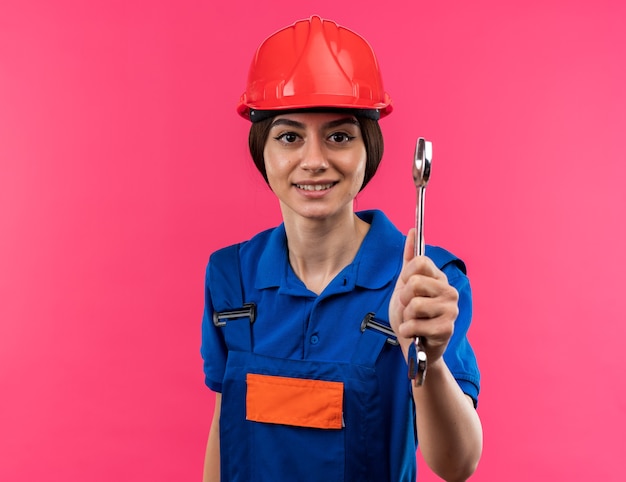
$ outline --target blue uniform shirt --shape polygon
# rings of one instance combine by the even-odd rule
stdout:
[[[341,271],[320,295],[311,292],[294,273],[288,261],[287,242],[284,225],[262,232],[240,246],[241,277],[245,301],[257,304],[257,318],[253,326],[254,354],[275,359],[300,360],[313,362],[350,363],[354,358],[354,349],[361,335],[360,324],[366,314],[373,312],[378,319],[388,320],[389,301],[401,269],[405,238],[381,211],[365,211],[357,214],[371,226],[353,262]],[[377,429],[388,454],[381,455],[392,466],[402,465],[412,458],[417,442],[412,416],[406,416],[414,411],[406,363],[399,347],[387,344],[377,357],[375,374],[380,396],[376,401],[377,411],[386,422]],[[462,261],[457,260],[442,267],[449,282],[459,293],[459,315],[455,323],[455,330],[444,356],[447,365],[463,391],[476,401],[479,390],[479,373],[475,357],[466,335],[471,321],[471,292]],[[228,354],[223,332],[212,323],[213,299],[218,299],[223,286],[212,284],[207,270],[201,354],[204,360],[205,382],[210,389],[222,393]],[[412,468],[391,467],[389,480],[411,480],[402,474],[414,472]],[[441,253],[451,258],[450,254],[439,248],[427,246],[426,255],[436,259]],[[413,443],[407,445],[407,438],[413,438]]]

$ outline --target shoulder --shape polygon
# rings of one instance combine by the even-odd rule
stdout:
[[[441,271],[446,271],[446,267],[449,271],[453,268],[461,273],[461,274],[466,275],[467,271],[464,261],[451,252],[439,246],[426,245],[426,256],[430,258]]]
[[[229,259],[236,254],[237,254],[239,258],[249,257],[253,257],[257,254],[263,252],[272,236],[280,227],[271,228],[254,235],[251,239],[247,240],[220,248],[215,251],[210,255],[209,262],[218,262],[224,259]]]
[[[241,273],[242,279],[247,291],[253,287],[260,287],[279,286],[287,263],[287,243],[284,225],[278,226],[259,233],[250,239],[236,244],[219,249],[212,254],[209,260],[209,271],[233,271]]]

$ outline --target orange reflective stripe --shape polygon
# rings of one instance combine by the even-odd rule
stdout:
[[[337,382],[252,374],[247,374],[246,419],[252,421],[306,427],[329,429],[342,429],[343,400],[343,382]]]

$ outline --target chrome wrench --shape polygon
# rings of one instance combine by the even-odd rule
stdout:
[[[415,224],[416,234],[414,256],[422,256],[425,254],[424,232],[424,209],[425,189],[430,177],[432,157],[432,143],[420,137],[417,141],[413,164],[413,177],[416,188],[417,199]],[[415,382],[415,386],[421,386],[425,380],[427,365],[427,356],[420,338],[416,337],[409,347],[408,358],[408,377]]]

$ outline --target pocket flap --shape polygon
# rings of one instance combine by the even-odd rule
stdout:
[[[340,382],[275,376],[255,374],[247,374],[246,417],[250,421],[326,429],[342,429],[342,423],[344,383]]]

